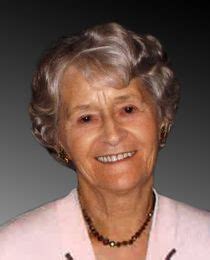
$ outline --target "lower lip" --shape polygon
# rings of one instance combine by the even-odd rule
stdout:
[[[129,159],[134,157],[136,153],[136,150],[133,155],[129,157],[129,156],[123,159],[115,161],[107,162],[103,162],[96,159],[97,161],[102,163],[105,164],[109,165],[110,164],[118,163],[123,162]]]

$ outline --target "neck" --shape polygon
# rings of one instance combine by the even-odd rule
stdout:
[[[79,197],[82,208],[84,208],[89,216],[92,220],[97,230],[102,234],[113,239],[120,240],[120,239],[124,240],[132,235],[143,224],[147,217],[151,209],[153,196],[152,197],[153,178],[151,178],[144,186],[136,187],[131,190],[121,193],[117,193],[94,187],[91,186],[86,183],[79,183],[78,188],[79,193]],[[150,225],[147,226],[150,228]]]

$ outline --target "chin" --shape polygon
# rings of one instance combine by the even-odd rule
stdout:
[[[125,193],[134,190],[138,187],[143,187],[148,180],[149,178],[149,176],[145,174],[138,172],[138,174],[136,173],[132,173],[132,171],[131,170],[129,175],[124,173],[120,175],[119,171],[117,175],[115,172],[115,176],[111,175],[109,180],[104,180],[101,185],[103,189],[118,193]]]

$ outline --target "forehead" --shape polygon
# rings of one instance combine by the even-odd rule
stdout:
[[[69,67],[65,72],[62,79],[61,83],[60,94],[62,103],[72,106],[77,103],[92,102],[96,101],[96,95],[98,101],[104,97],[110,100],[114,100],[123,101],[133,98],[138,98],[139,100],[143,100],[147,102],[151,101],[151,96],[148,92],[139,78],[132,79],[128,85],[124,86],[120,80],[115,82],[115,85],[109,84],[106,80],[105,84],[102,79],[90,82],[85,78],[83,74],[73,67]]]

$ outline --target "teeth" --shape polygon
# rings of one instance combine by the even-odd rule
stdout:
[[[111,161],[116,161],[118,159],[117,156],[113,155],[112,157],[111,155]]]
[[[128,157],[130,157],[134,155],[135,151],[131,152],[127,152],[119,154],[108,156],[101,156],[97,157],[97,160],[101,161],[99,162],[107,163],[119,161],[124,159]]]
[[[123,154],[118,154],[117,158],[118,156],[118,160],[122,160],[124,158]]]

